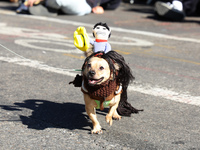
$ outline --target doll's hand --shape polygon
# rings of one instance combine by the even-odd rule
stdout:
[[[93,8],[92,11],[93,13],[98,14],[103,14],[104,12],[104,11],[103,7],[99,6],[97,6]]]

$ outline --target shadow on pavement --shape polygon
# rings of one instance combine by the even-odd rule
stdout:
[[[28,99],[30,100],[26,100],[21,103],[16,103],[15,102],[13,106],[4,105],[0,105],[1,108],[8,111],[27,111],[24,109],[28,109],[32,110],[32,114],[30,116],[23,115],[19,115],[20,118],[22,123],[32,129],[42,130],[48,128],[66,128],[72,130],[77,129],[86,130],[90,131],[91,127],[90,126],[93,125],[89,121],[88,116],[84,114],[85,110],[85,106],[81,104],[73,103],[58,103],[45,100]],[[88,128],[89,125],[89,129]]]

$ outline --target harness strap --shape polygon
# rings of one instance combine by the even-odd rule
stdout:
[[[115,93],[116,95],[121,94],[122,90],[122,84],[120,82],[120,85],[117,91],[115,91]]]
[[[83,79],[81,89],[83,93],[88,93],[88,91],[85,87],[84,85],[84,81]]]

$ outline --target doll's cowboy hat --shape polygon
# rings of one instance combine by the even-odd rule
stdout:
[[[87,51],[87,48],[88,50],[90,44],[88,35],[87,34],[86,29],[83,27],[78,27],[74,33],[74,45],[79,49],[83,51]]]

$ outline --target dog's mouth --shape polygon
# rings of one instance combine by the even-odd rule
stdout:
[[[95,85],[101,82],[104,78],[103,76],[102,78],[98,79],[89,78],[88,80],[88,84],[91,85]]]

